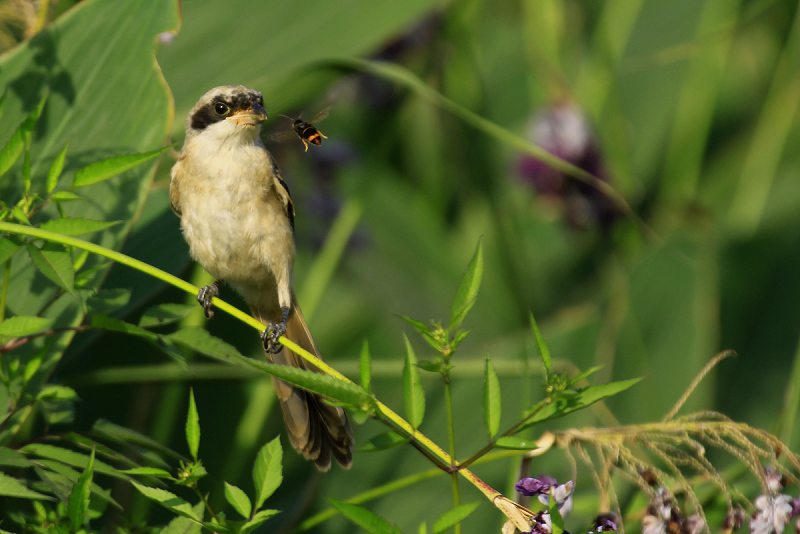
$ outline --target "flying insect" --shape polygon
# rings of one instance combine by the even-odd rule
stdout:
[[[271,135],[269,139],[275,141],[282,141],[291,136],[292,133],[296,134],[304,144],[306,152],[308,149],[308,143],[320,146],[323,138],[328,138],[313,125],[327,118],[330,108],[326,108],[318,113],[314,118],[309,121],[304,121],[301,117],[295,118],[285,115],[280,115],[290,120],[293,122],[291,129],[276,133]]]

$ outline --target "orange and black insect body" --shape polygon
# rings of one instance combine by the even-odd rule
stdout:
[[[288,133],[294,132],[300,139],[303,143],[307,152],[309,143],[320,146],[323,138],[328,138],[318,130],[313,124],[323,120],[328,116],[329,109],[325,109],[318,114],[310,121],[305,121],[300,118],[295,118],[284,115],[280,115],[292,121],[292,129],[272,135],[270,139],[279,141],[285,139]]]

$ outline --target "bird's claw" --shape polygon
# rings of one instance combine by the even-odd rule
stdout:
[[[214,308],[212,300],[214,297],[218,297],[219,293],[219,287],[220,281],[217,281],[212,284],[202,287],[198,293],[197,298],[198,302],[202,305],[206,318],[211,319],[214,315]]]
[[[261,333],[261,337],[266,353],[275,354],[282,350],[283,346],[278,339],[286,333],[286,323],[270,323],[267,329]]]

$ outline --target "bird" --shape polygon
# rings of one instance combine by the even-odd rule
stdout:
[[[253,316],[265,326],[262,336],[267,361],[320,372],[318,368],[281,344],[278,339],[282,334],[315,356],[320,354],[307,326],[292,287],[292,273],[295,254],[294,229],[295,211],[288,188],[273,157],[260,140],[261,125],[267,118],[262,93],[241,85],[227,85],[211,89],[199,99],[187,116],[185,141],[179,157],[171,170],[170,207],[180,218],[180,225],[192,258],[215,278],[215,282],[201,289],[197,297],[209,319],[213,316],[212,298],[218,296],[220,284],[227,283],[243,296]],[[294,448],[307,459],[314,461],[319,470],[327,472],[333,459],[344,468],[352,466],[353,433],[344,409],[326,402],[319,396],[273,377],[274,387],[281,406],[290,441]]]

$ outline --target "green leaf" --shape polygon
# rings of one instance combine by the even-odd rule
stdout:
[[[553,403],[546,405],[540,410],[531,416],[532,411],[531,409],[523,416],[527,419],[530,415],[530,417],[526,422],[519,430],[526,428],[532,425],[563,416],[575,411],[585,408],[598,401],[619,393],[629,388],[640,381],[643,378],[632,379],[608,383],[589,387],[569,397],[558,399]]]
[[[198,455],[200,436],[199,416],[197,411],[193,389],[190,387],[190,393],[188,410],[185,428],[187,442],[191,456],[196,462],[198,458]]]
[[[11,317],[3,321],[0,325],[0,335],[12,337],[21,337],[26,336],[40,332],[46,328],[51,324],[53,319],[34,316],[18,316]]]
[[[122,472],[129,475],[133,475],[152,476],[158,478],[169,479],[173,479],[172,475],[167,471],[163,469],[150,467],[136,467],[129,469],[123,470]]]
[[[115,288],[111,289],[102,289],[98,291],[93,295],[87,299],[86,303],[90,312],[94,314],[105,313],[116,310],[128,304],[131,296],[130,290],[122,288]]]
[[[484,394],[484,417],[486,426],[490,439],[498,433],[501,416],[501,392],[499,380],[487,353],[485,361]]]
[[[71,450],[43,443],[34,443],[26,445],[19,450],[24,453],[55,460],[68,465],[84,469],[89,465],[89,456],[84,454],[78,453]],[[99,460],[94,460],[93,467],[96,472],[122,479],[128,480],[129,477],[113,467]]]
[[[409,439],[393,431],[388,431],[372,437],[358,450],[361,452],[372,452],[381,451],[401,445],[409,443]]]
[[[177,516],[169,522],[169,523],[165,528],[160,531],[160,534],[202,534],[202,524],[182,516]],[[195,505],[193,510],[196,516],[202,518],[205,508],[205,503],[201,500]]]
[[[51,200],[55,202],[64,202],[78,200],[83,200],[85,198],[70,191],[58,191],[60,192],[53,193],[50,197]]]
[[[456,331],[461,325],[464,319],[475,303],[482,279],[484,265],[483,265],[482,242],[479,240],[476,251],[467,268],[467,270],[461,281],[452,305],[449,329],[451,333]]]
[[[121,221],[113,221],[109,222],[94,220],[83,218],[66,218],[53,219],[41,224],[40,228],[46,230],[70,236],[78,236],[97,232],[121,223]]]
[[[225,361],[240,360],[244,358],[238,350],[231,345],[212,335],[205,329],[197,327],[185,327],[167,336],[169,339],[177,344],[206,355]]]
[[[406,355],[403,373],[403,387],[404,403],[406,418],[414,429],[418,428],[421,424],[424,417],[425,407],[425,400],[424,391],[421,384],[421,379],[416,356],[407,336],[404,335],[406,350]]]
[[[417,330],[421,334],[428,344],[438,352],[440,352],[442,348],[441,344],[433,335],[433,330],[428,326],[426,324],[402,315],[398,316]]]
[[[51,497],[30,489],[20,481],[5,474],[0,471],[0,495],[4,496],[28,499],[49,500],[56,500]]]
[[[126,427],[121,426],[103,419],[98,419],[92,427],[92,432],[96,433],[103,436],[108,439],[121,444],[132,445],[157,452],[158,454],[152,456],[159,461],[161,457],[180,459],[180,455],[149,437]],[[161,460],[161,464],[168,465]]]
[[[0,466],[23,467],[30,467],[31,463],[24,455],[15,450],[5,447],[0,447]]]
[[[59,154],[55,158],[49,170],[46,182],[46,190],[48,194],[53,192],[58,183],[58,180],[63,170],[66,155],[69,144],[69,142],[67,142]]]
[[[77,482],[73,487],[69,498],[68,511],[73,530],[77,531],[83,525],[88,524],[88,513],[90,497],[90,488],[93,476],[93,471],[95,455],[95,451],[93,449],[89,458],[88,465],[80,476]]]
[[[122,155],[110,157],[90,164],[78,170],[75,175],[72,188],[84,187],[90,185],[109,179],[160,155],[171,147],[171,145],[143,153]]]
[[[387,520],[368,510],[360,506],[354,504],[342,502],[329,498],[329,502],[344,516],[371,534],[393,534],[396,530]]]
[[[257,497],[256,500],[255,508],[259,509],[281,484],[283,480],[282,471],[282,459],[283,451],[281,446],[279,437],[277,437],[266,444],[260,449],[253,468],[253,478]]]
[[[40,390],[37,396],[37,400],[64,401],[72,401],[78,399],[77,393],[71,388],[59,385],[47,385]]]
[[[47,91],[37,105],[15,131],[0,152],[0,178],[4,175],[18,159],[28,145],[35,126],[40,116],[47,98]]]
[[[180,321],[192,310],[197,309],[197,305],[189,304],[163,303],[147,309],[143,314],[139,321],[139,326],[143,328],[150,328],[174,323]]]
[[[498,439],[494,444],[499,448],[514,450],[533,450],[538,448],[537,443],[514,436],[506,436]]]
[[[552,360],[550,352],[539,329],[534,317],[531,312],[530,319],[531,327],[543,362],[545,373],[545,380],[549,376]]]
[[[443,514],[434,524],[432,530],[432,534],[442,534],[465,519],[477,508],[480,503],[478,501],[457,506]]]
[[[368,343],[365,339],[360,356],[360,376],[362,388],[368,393],[370,392],[371,384],[371,377],[372,369],[371,358]]]
[[[71,292],[74,290],[74,283],[75,273],[74,268],[70,254],[62,250],[53,245],[45,245],[41,250],[32,244],[28,243],[26,249],[34,265],[48,278],[66,291]]]
[[[203,520],[200,515],[187,501],[166,490],[145,486],[135,481],[130,481],[134,486],[139,491],[146,497],[156,502],[175,513],[199,522]]]
[[[272,364],[257,360],[246,358],[246,363],[273,376],[292,384],[350,406],[359,407],[370,403],[370,397],[360,386],[317,372],[279,364]]]
[[[90,325],[94,328],[125,333],[141,337],[153,341],[158,341],[158,335],[135,325],[109,316],[104,314],[96,314],[91,317]]]
[[[552,490],[549,495],[549,504],[548,506],[550,514],[552,527],[552,534],[563,534],[564,530],[563,518],[562,517],[558,507],[558,503],[554,497]]]
[[[4,263],[12,257],[22,246],[7,238],[2,238],[0,241],[0,264]]]
[[[236,486],[225,482],[224,485],[224,493],[227,501],[240,515],[246,519],[250,517],[252,504],[245,492]]]
[[[604,367],[603,365],[597,365],[599,366],[594,366],[587,370],[581,373],[568,381],[567,386],[571,386],[593,374]]]
[[[266,509],[260,511],[256,513],[251,521],[247,521],[242,527],[242,532],[251,532],[270,518],[280,513],[280,510]]]

